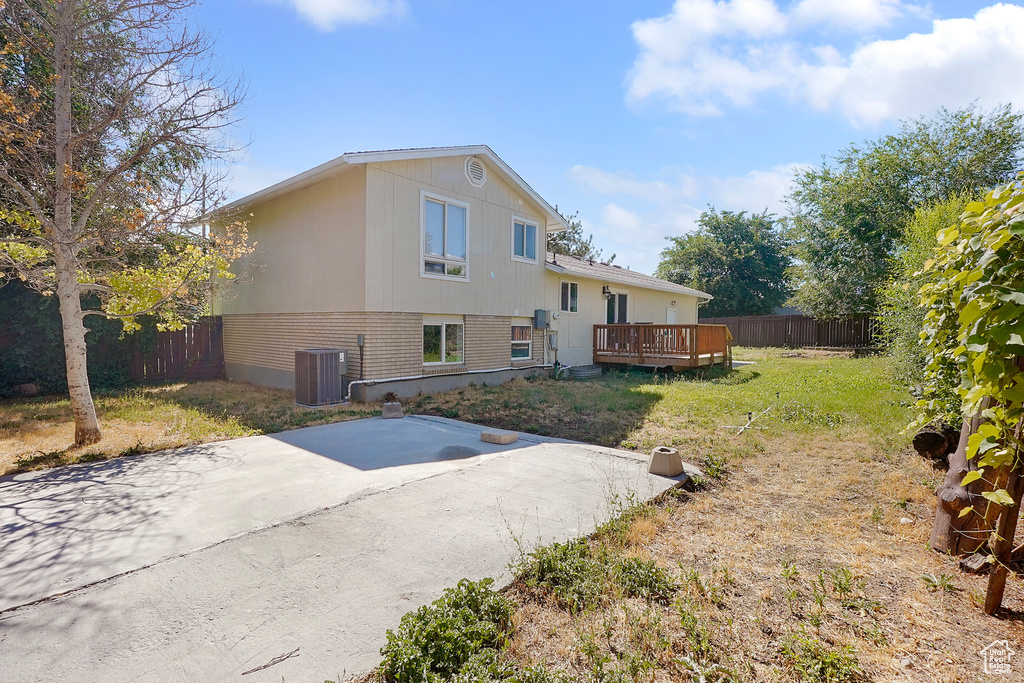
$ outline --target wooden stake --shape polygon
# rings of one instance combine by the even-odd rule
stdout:
[[[994,615],[1001,606],[1004,593],[1008,569],[1006,565],[1010,562],[1014,546],[1014,539],[1024,487],[1024,479],[1021,475],[1021,454],[1015,449],[1015,459],[1004,488],[1014,501],[1011,507],[1003,507],[999,516],[994,537],[990,544],[994,562],[989,579],[984,608],[984,612],[989,615]],[[1024,426],[1024,418],[1016,425],[1015,435],[1019,440]]]
[[[1020,475],[1019,463],[1010,473],[1005,489],[1017,503],[1002,510],[991,547],[994,558],[993,568],[990,574],[985,603],[984,612],[989,615],[994,615],[1001,605],[1007,576],[1007,564],[1010,560],[1020,507],[1019,502],[1024,491],[1024,479]]]

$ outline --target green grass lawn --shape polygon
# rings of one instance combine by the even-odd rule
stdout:
[[[777,350],[740,350],[736,357],[756,359],[755,363],[729,372],[716,367],[677,375],[638,370],[609,370],[599,379],[584,381],[547,379],[519,380],[496,387],[474,387],[406,400],[406,412],[440,415],[493,426],[610,446],[646,451],[657,445],[683,446],[696,442],[712,447],[727,432],[722,426],[746,424],[748,412],[759,416],[754,425],[766,432],[866,428],[878,439],[899,443],[899,432],[911,417],[907,396],[887,382],[885,358],[808,357],[792,358]],[[0,401],[0,473],[280,431],[378,414],[379,405],[361,404],[312,410],[296,407],[292,393],[230,381],[161,384],[96,395],[96,405],[105,439],[85,449],[70,448],[73,437],[70,403],[64,396]]]
[[[410,400],[408,410],[477,422],[503,428],[646,451],[657,445],[679,445],[725,431],[724,426],[747,424],[749,413],[758,416],[753,425],[766,432],[863,429],[894,446],[905,441],[899,434],[914,416],[907,391],[893,386],[888,377],[886,359],[880,356],[856,359],[839,356],[783,357],[784,351],[739,351],[738,358],[752,358],[756,362],[729,371],[713,368],[679,374],[658,373],[645,370],[607,371],[598,379],[582,381],[541,379],[520,380],[496,387],[474,387]]]

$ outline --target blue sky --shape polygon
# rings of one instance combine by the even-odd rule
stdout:
[[[856,142],[894,131],[898,121],[977,101],[984,107],[1024,100],[1024,7],[966,0],[923,2],[892,0],[720,0],[485,2],[466,0],[210,0],[199,9],[197,20],[216,40],[216,53],[226,70],[243,73],[250,93],[242,113],[251,143],[235,170],[233,196],[249,193],[349,151],[487,143],[549,202],[580,216],[606,256],[616,252],[618,263],[652,273],[667,236],[688,232],[709,203],[722,210],[782,211],[793,170]]]

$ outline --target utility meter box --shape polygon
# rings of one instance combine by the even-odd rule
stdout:
[[[549,349],[556,350],[558,349],[558,331],[550,331],[547,336]]]
[[[534,329],[545,329],[548,327],[549,317],[549,312],[544,309],[536,309],[534,313]]]

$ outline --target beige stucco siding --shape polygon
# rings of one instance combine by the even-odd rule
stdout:
[[[338,311],[364,311],[367,263],[363,257],[366,242],[365,213],[366,175],[364,167],[357,167],[310,186],[251,206],[246,209],[250,239],[256,243],[254,258],[259,265],[250,281],[234,287],[233,296],[215,304],[215,311],[223,314],[287,313]]]
[[[493,168],[488,168],[488,178],[483,188],[473,188],[464,174],[465,157],[455,157],[369,164],[367,170],[367,227],[366,260],[371,265],[366,274],[366,310],[475,315],[531,315],[534,309],[544,307],[544,268],[543,261],[545,214],[541,209],[503,180]],[[424,191],[469,204],[467,281],[437,279],[421,276],[421,195]],[[538,223],[538,264],[527,264],[511,259],[513,215]]]
[[[688,295],[659,291],[549,272],[547,274],[547,299],[553,312],[558,312],[558,319],[552,318],[551,328],[559,332],[558,362],[570,365],[587,365],[593,363],[593,325],[607,323],[607,302],[602,288],[607,284],[613,292],[627,294],[627,315],[629,323],[644,322],[666,324],[668,308],[675,308],[677,312],[676,324],[697,324],[697,297]],[[579,286],[578,313],[559,312],[561,281],[577,282]]]

